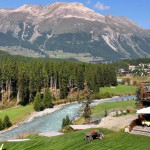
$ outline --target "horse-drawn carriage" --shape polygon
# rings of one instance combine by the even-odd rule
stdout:
[[[87,142],[91,142],[94,140],[92,139],[96,139],[103,140],[104,139],[104,135],[101,130],[101,133],[100,131],[92,130],[91,133],[86,133],[84,139],[85,140],[89,141]]]

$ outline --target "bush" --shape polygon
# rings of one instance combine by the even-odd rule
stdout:
[[[100,99],[101,97],[99,93],[95,93],[91,95],[90,98],[91,100]]]
[[[0,105],[0,110],[3,110],[7,108],[3,105]]]
[[[11,124],[9,117],[6,115],[4,118],[3,124],[3,128],[8,128],[12,126],[12,122]]]
[[[130,78],[123,78],[121,84],[126,84],[126,82],[129,86],[130,84]]]
[[[126,109],[127,113],[130,113],[132,110],[132,108],[128,106]]]
[[[68,133],[73,131],[73,129],[69,126],[65,126],[62,130],[63,133]]]
[[[105,93],[100,93],[100,98],[103,98],[101,99],[106,98],[110,98],[114,95],[108,92],[103,92]]]
[[[67,102],[74,102],[78,100],[75,98],[67,98]]]
[[[1,119],[0,120],[0,131],[3,130],[3,123]]]
[[[133,85],[136,86],[137,85],[137,81],[133,81]]]

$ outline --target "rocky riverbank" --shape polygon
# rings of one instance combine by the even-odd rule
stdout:
[[[57,105],[52,108],[48,108],[42,111],[38,112],[34,112],[22,122],[18,122],[18,123],[12,126],[8,129],[7,129],[0,131],[0,134],[13,129],[19,126],[19,125],[27,123],[33,121],[35,118],[43,116],[48,114],[52,114],[53,112],[57,111],[70,104],[76,103],[78,102],[71,102],[73,103],[69,103]]]

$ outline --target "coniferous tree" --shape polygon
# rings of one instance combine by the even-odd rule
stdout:
[[[0,131],[3,130],[3,123],[1,119],[0,120]]]
[[[63,119],[62,124],[62,128],[63,128],[67,126],[72,124],[72,122],[69,117],[68,115],[64,118]]]
[[[34,98],[34,110],[37,111],[42,111],[43,109],[43,104],[40,93],[38,92],[37,92],[35,97]]]
[[[53,108],[53,106],[51,94],[49,90],[50,89],[46,89],[46,91],[43,98],[43,104],[44,108]]]
[[[66,124],[69,125],[71,124],[71,121],[68,115],[66,117]]]
[[[17,79],[18,77],[18,84],[17,82],[18,88],[17,103],[17,104],[22,103],[20,104],[25,105],[29,103],[29,91],[28,84],[29,86],[28,81],[29,81],[28,78],[28,74],[27,70],[26,65],[21,63],[19,67],[18,75]]]
[[[77,68],[76,75],[76,81],[77,87],[80,91],[81,90],[84,88],[84,79],[85,81],[84,76],[84,71],[83,66],[79,65]]]
[[[117,85],[115,68],[111,65],[94,64],[90,64],[75,62],[77,63],[71,62],[62,62],[54,61],[43,59],[37,59],[22,57],[17,57],[8,57],[8,60],[3,59],[0,62],[0,89],[1,95],[0,100],[3,105],[6,100],[8,102],[15,97],[17,97],[17,104],[21,103],[19,104],[25,105],[33,101],[37,91],[41,92],[48,88],[55,89],[54,93],[55,91],[56,98],[59,93],[57,92],[60,91],[60,95],[59,95],[61,99],[67,98],[69,92],[74,91],[81,92],[84,88],[84,81],[87,81],[88,88],[94,92],[94,93],[98,93],[100,87],[113,85]]]
[[[139,110],[140,106],[141,94],[141,88],[138,88],[136,92],[136,106]]]
[[[4,118],[3,125],[4,128],[8,128],[12,126],[12,123],[11,123],[9,118],[7,114]]]
[[[89,123],[91,118],[91,109],[89,103],[87,101],[85,108],[84,109],[83,116],[85,119],[86,123]]]
[[[62,70],[61,70],[59,75],[60,79],[59,78],[60,82],[60,99],[63,99],[67,97],[68,93],[68,86],[67,88],[68,84],[68,77],[66,68],[64,68],[66,67],[62,68]]]
[[[82,94],[85,98],[86,102],[90,104],[91,103],[90,96],[93,92],[93,91],[88,88],[87,81],[85,81],[84,85],[84,89],[82,93]]]
[[[63,129],[66,125],[66,120],[67,119],[63,118],[62,123],[62,127]]]

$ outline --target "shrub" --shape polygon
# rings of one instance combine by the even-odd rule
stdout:
[[[107,117],[108,116],[108,112],[105,108],[104,113],[104,117]]]
[[[123,78],[121,84],[126,84],[126,82],[129,86],[130,84],[130,78]]]
[[[78,100],[75,98],[67,98],[67,102],[73,102]]]
[[[65,126],[62,130],[63,133],[68,133],[73,131],[73,129],[69,126]]]
[[[99,93],[95,93],[91,95],[90,98],[91,100],[100,99],[101,97]]]
[[[11,123],[9,118],[7,114],[4,118],[3,124],[3,128],[8,128],[12,126],[12,123]]]
[[[132,110],[132,108],[128,106],[126,109],[127,113],[130,113]]]
[[[137,85],[137,81],[133,81],[133,85],[136,86]]]
[[[7,108],[3,105],[0,105],[0,110],[3,110]]]
[[[3,130],[3,123],[1,119],[0,120],[0,131]]]
[[[114,95],[108,92],[103,92],[105,93],[100,93],[100,98],[110,98]]]

